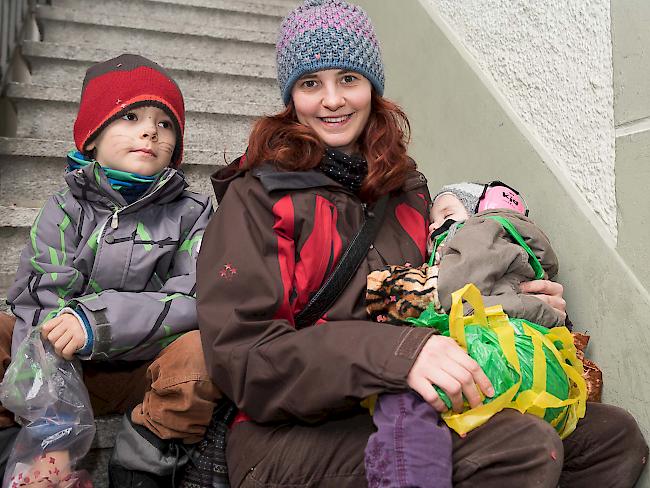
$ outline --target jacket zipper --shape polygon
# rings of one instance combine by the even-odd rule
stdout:
[[[113,210],[113,214],[106,221],[98,238],[96,254],[99,254],[100,248],[104,240],[104,236],[106,232],[106,228],[110,221],[110,227],[114,230],[118,228],[119,222],[119,213],[138,203],[150,198],[158,192],[166,185],[169,180],[169,177],[165,182],[144,198],[123,207],[120,207],[117,203],[113,201],[107,193],[103,193],[109,200]],[[93,263],[93,267],[85,290],[84,291],[84,296],[92,288],[90,284],[93,280],[96,273],[97,260],[95,259]]]

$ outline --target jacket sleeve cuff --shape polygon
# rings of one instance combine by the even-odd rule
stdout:
[[[112,343],[112,338],[111,327],[108,319],[106,306],[101,296],[96,294],[91,294],[86,296],[75,299],[71,304],[78,313],[86,319],[93,338],[90,349],[86,357],[81,357],[81,359],[105,360],[108,358]]]
[[[419,355],[424,345],[432,335],[435,335],[435,329],[429,328],[404,326],[399,328],[403,329],[394,347],[393,353],[387,359],[384,368],[384,373],[388,380],[398,380],[405,381],[415,361]]]

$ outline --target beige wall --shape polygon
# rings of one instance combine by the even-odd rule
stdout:
[[[484,180],[501,177],[522,190],[528,198],[533,218],[547,231],[560,257],[561,269],[559,279],[565,286],[569,312],[577,328],[592,335],[589,354],[605,371],[604,401],[626,407],[638,418],[646,437],[650,438],[650,394],[645,373],[650,342],[646,317],[650,316],[650,298],[647,291],[613,247],[610,235],[575,191],[568,176],[517,116],[492,81],[482,74],[477,64],[463,48],[449,29],[417,0],[388,1],[358,0],[371,16],[382,43],[386,67],[387,95],[400,103],[410,118],[413,131],[412,154],[428,178],[431,191],[446,183],[467,179]],[[650,486],[645,480],[638,486]],[[634,151],[630,150],[630,159],[634,159]]]
[[[648,290],[650,288],[650,248],[647,243],[650,237],[650,145],[650,40],[650,2],[643,0],[614,0],[611,5],[612,17],[614,79],[614,109],[616,129],[616,192],[618,208],[618,250]]]

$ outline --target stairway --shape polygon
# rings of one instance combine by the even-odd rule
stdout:
[[[275,76],[275,39],[281,18],[299,2],[292,0],[52,0],[50,5],[36,7],[39,40],[23,41],[17,65],[26,67],[8,85],[5,95],[15,110],[15,128],[0,138],[0,308],[5,306],[6,291],[13,281],[21,249],[27,244],[31,224],[45,200],[64,184],[65,154],[74,147],[72,129],[85,71],[90,64],[128,52],[144,55],[168,69],[183,91],[186,107],[185,152],[183,167],[192,190],[212,195],[209,176],[215,167],[240,155],[245,148],[250,126],[256,117],[277,112],[282,106]],[[83,464],[93,475],[96,488],[107,486],[105,469],[119,417],[97,418],[98,431],[91,452]]]
[[[193,190],[212,195],[209,175],[217,165],[230,160],[244,150],[251,122],[258,116],[277,112],[281,105],[275,74],[275,38],[281,18],[298,3],[290,0],[52,0],[50,5],[37,7],[36,18],[40,33],[40,41],[24,41],[21,54],[27,68],[17,81],[10,82],[5,93],[16,111],[15,131],[0,139],[0,298],[3,307],[7,288],[12,284],[20,252],[26,243],[30,226],[47,197],[62,186],[66,152],[73,147],[72,128],[85,70],[91,64],[127,52],[141,54],[157,62],[170,71],[185,95],[186,117],[184,171]]]

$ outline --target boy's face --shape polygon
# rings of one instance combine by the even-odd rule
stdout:
[[[451,219],[458,221],[466,220],[469,216],[467,211],[459,199],[454,195],[450,193],[445,193],[436,198],[433,204],[431,212],[431,219],[430,232],[434,231],[441,227],[446,220]]]
[[[159,107],[146,106],[133,109],[122,117],[109,124],[94,141],[87,145],[86,150],[96,150],[95,158],[101,165],[109,168],[142,175],[149,176],[156,174],[169,165],[176,142],[176,133],[171,118]]]

